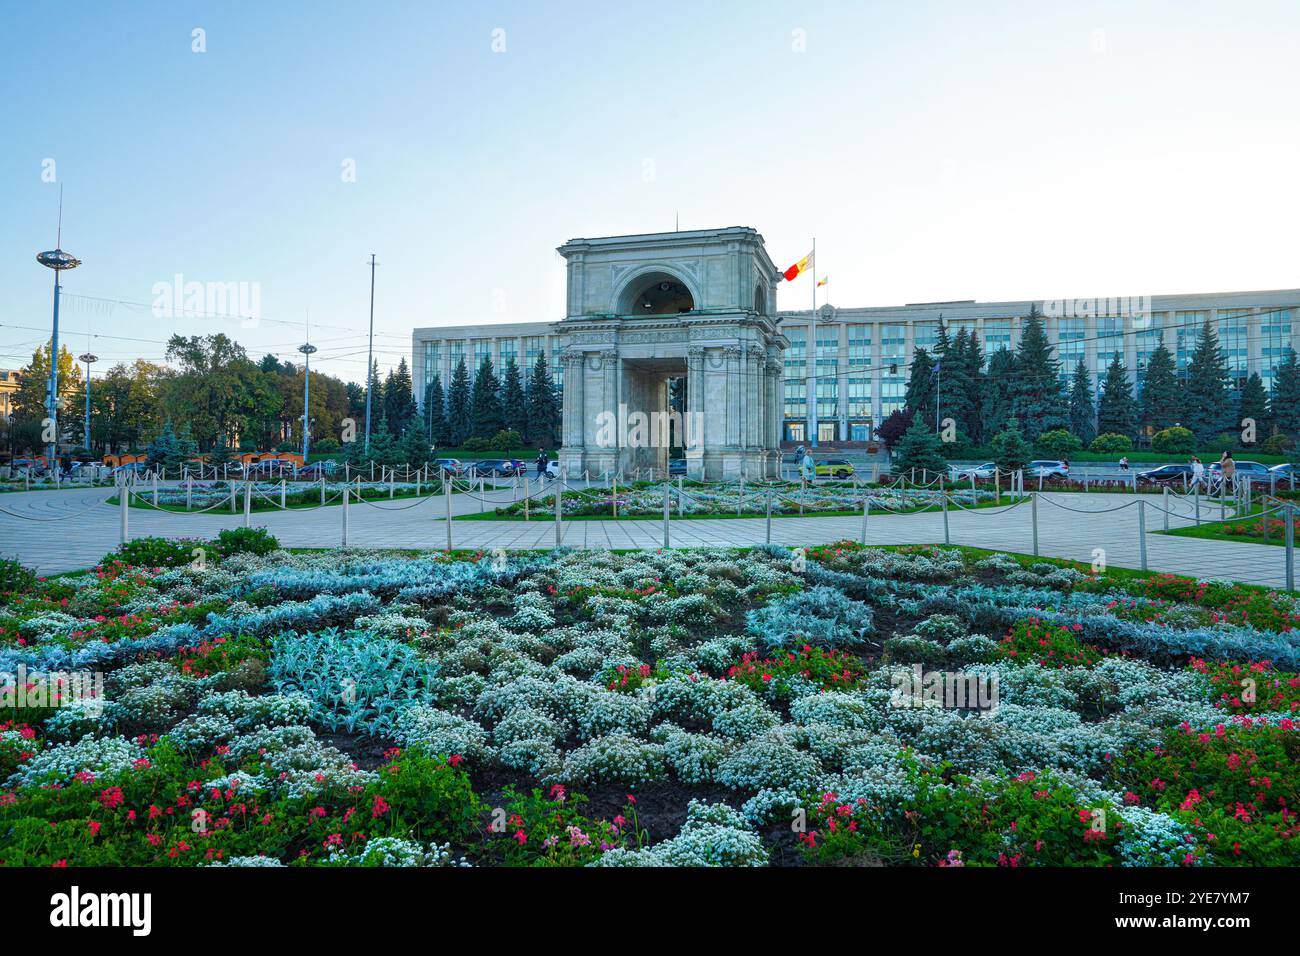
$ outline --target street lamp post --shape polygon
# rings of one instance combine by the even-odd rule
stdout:
[[[303,462],[304,466],[308,463],[309,445],[309,393],[310,371],[310,355],[317,351],[317,347],[307,343],[298,347],[298,351],[304,354],[305,358],[304,389],[303,438]]]
[[[86,364],[85,408],[84,435],[83,445],[89,453],[91,449],[91,410],[90,391],[91,365],[98,360],[96,356],[88,352],[78,357],[78,360]]]
[[[59,353],[58,327],[59,319],[60,283],[59,276],[62,271],[73,269],[81,264],[80,260],[58,248],[54,250],[40,253],[36,257],[38,262],[55,272],[52,334],[50,360],[51,365],[46,402],[47,415],[46,430],[53,437],[46,445],[46,461],[48,467],[53,467],[57,454],[58,430],[57,416],[58,408],[58,375]]]

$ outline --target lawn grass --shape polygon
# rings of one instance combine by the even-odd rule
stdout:
[[[1230,527],[1258,527],[1262,505],[1251,505],[1250,514],[1237,518],[1199,525],[1193,525],[1167,531],[1154,532],[1174,536],[1271,546],[1285,546],[1283,532],[1279,531],[1264,538],[1243,534],[1235,535],[1223,530]]]

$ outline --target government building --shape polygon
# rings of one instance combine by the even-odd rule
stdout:
[[[882,419],[902,407],[911,356],[917,346],[933,351],[941,322],[952,336],[963,328],[978,335],[985,354],[1018,346],[1021,325],[1033,308],[1042,313],[1066,383],[1081,357],[1098,385],[1117,352],[1138,386],[1150,354],[1163,343],[1184,371],[1204,321],[1213,322],[1237,387],[1256,372],[1271,390],[1274,371],[1288,348],[1300,349],[1294,320],[1300,307],[1300,289],[1085,300],[916,303],[898,306],[775,311],[775,289],[782,278],[755,229],[735,228],[572,240],[558,249],[567,261],[567,315],[562,321],[419,328],[413,331],[413,375],[419,399],[436,372],[445,387],[461,357],[472,375],[483,358],[490,357],[498,370],[512,357],[526,374],[543,354],[564,396],[562,468],[573,474],[666,465],[668,445],[684,449],[691,471],[709,477],[773,474],[782,444],[806,443],[854,445],[867,442]],[[645,438],[624,417],[677,411],[669,443]]]

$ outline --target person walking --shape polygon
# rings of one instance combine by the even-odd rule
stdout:
[[[536,463],[537,474],[540,482],[545,480],[547,473],[547,469],[548,459],[546,451],[543,447],[539,452]]]
[[[812,454],[805,453],[800,463],[801,475],[803,480],[808,483],[814,482],[816,475],[816,468]]]
[[[1204,466],[1198,457],[1194,456],[1190,460],[1191,470],[1191,479],[1193,487],[1199,488],[1204,480],[1205,470]]]
[[[1222,476],[1222,488],[1221,493],[1226,496],[1234,488],[1235,482],[1235,462],[1230,451],[1224,451],[1220,460],[1220,468]]]
[[[1126,456],[1122,456],[1119,461],[1119,466],[1121,471],[1125,472],[1129,471],[1129,462]]]

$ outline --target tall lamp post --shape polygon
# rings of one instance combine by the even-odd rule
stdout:
[[[367,379],[364,436],[364,451],[368,454],[370,441],[371,410],[374,381],[372,372],[373,368],[373,321],[376,255],[372,254],[370,264],[371,273],[370,296],[369,340],[367,358]]]
[[[305,358],[304,389],[303,438],[303,462],[304,466],[308,463],[309,445],[309,405],[310,355],[316,352],[318,348],[308,343],[298,347],[298,351],[304,354]]]
[[[53,468],[57,453],[58,431],[57,415],[58,409],[58,381],[59,347],[58,331],[60,290],[60,272],[78,267],[82,262],[61,249],[56,242],[56,250],[39,253],[36,258],[38,262],[55,272],[53,311],[53,322],[50,359],[51,365],[48,385],[46,406],[48,420],[47,427],[53,439],[46,444],[46,466]],[[59,239],[61,243],[61,225]]]
[[[88,352],[78,357],[78,360],[86,364],[85,408],[84,431],[83,447],[89,452],[91,451],[91,406],[90,393],[91,365],[98,360],[96,356]]]

